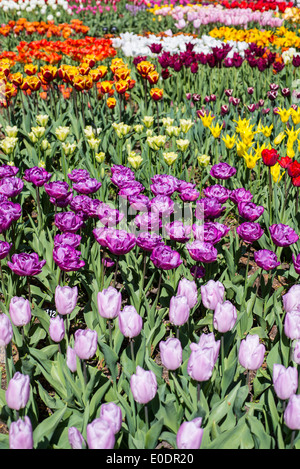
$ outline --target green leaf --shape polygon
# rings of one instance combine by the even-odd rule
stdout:
[[[60,422],[66,411],[67,407],[68,406],[64,406],[63,408],[55,412],[49,417],[43,420],[35,429],[33,433],[34,449],[49,449],[51,446],[51,439],[56,428]]]
[[[153,449],[156,447],[159,436],[160,436],[163,425],[163,420],[162,418],[156,422],[153,425],[152,423],[150,428],[146,434],[145,441],[145,448],[148,449]]]

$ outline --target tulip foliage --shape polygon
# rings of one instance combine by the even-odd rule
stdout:
[[[300,281],[299,200],[300,175],[299,38],[294,34],[292,4],[284,2],[222,2],[219,7],[172,1],[167,7],[144,2],[82,2],[48,2],[20,7],[19,2],[0,1],[3,43],[0,53],[0,306],[1,388],[0,393],[1,449],[158,449],[166,446],[178,450],[207,449],[299,449]],[[8,21],[8,11],[17,18]],[[37,20],[28,17],[33,10]]]

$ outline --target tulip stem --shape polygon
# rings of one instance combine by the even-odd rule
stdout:
[[[197,402],[201,401],[200,400],[201,385],[199,381],[197,383]]]
[[[119,263],[119,259],[117,257],[116,264],[116,265],[114,277],[114,282],[113,286],[115,287],[116,286],[116,282],[118,270]]]
[[[28,299],[31,306],[31,290],[30,285],[29,276],[27,276],[27,280],[28,292]]]
[[[272,224],[272,212],[271,214],[272,208],[272,182],[271,167],[269,167],[269,226],[273,225]]]
[[[111,319],[108,319],[108,323],[109,335],[109,340],[110,346],[112,349],[112,323]]]
[[[36,199],[37,203],[38,219],[38,229],[40,233],[41,227],[41,211],[40,196],[39,192],[39,188],[40,187],[36,186]]]
[[[149,420],[148,411],[148,407],[146,404],[144,407],[145,413],[145,417],[146,429],[147,433],[149,429]]]
[[[293,449],[294,445],[295,434],[295,430],[293,430],[291,436],[291,442],[290,449]]]
[[[133,362],[135,361],[134,352],[134,346],[132,338],[130,338],[129,341],[130,341],[131,357]]]
[[[2,292],[4,299],[5,304],[6,302],[6,298],[5,289],[4,284],[5,286],[3,272],[1,262],[0,260],[0,271],[2,286]]]

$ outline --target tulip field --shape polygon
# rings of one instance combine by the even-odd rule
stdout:
[[[0,449],[102,449],[134,455],[141,450],[190,456],[198,449],[300,449],[300,13],[300,1],[277,0],[190,0],[0,0]]]

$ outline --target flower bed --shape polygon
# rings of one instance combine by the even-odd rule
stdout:
[[[261,33],[261,45],[257,31],[214,26],[205,35],[181,34],[149,27],[147,34],[136,35],[135,29],[98,37],[86,35],[83,26],[92,29],[103,14],[88,14],[82,24],[73,12],[80,37],[17,41],[11,50],[1,50],[0,227],[0,345],[4,354],[0,395],[1,443],[2,449],[115,449],[160,451],[161,446],[180,451],[202,449],[278,449],[299,448],[299,290],[300,256],[299,252],[300,120],[299,58],[295,31],[288,25]],[[144,7],[137,14],[119,1],[113,16],[122,7],[123,21],[154,16]],[[65,25],[51,24],[50,31],[64,31]],[[287,11],[280,1],[278,19]]]

